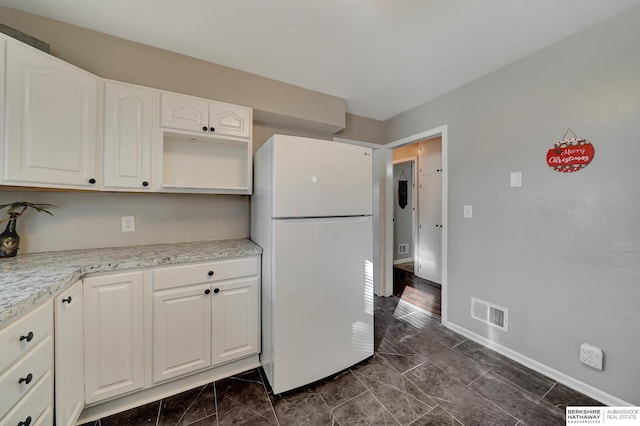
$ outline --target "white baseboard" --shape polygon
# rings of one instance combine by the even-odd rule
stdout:
[[[395,265],[396,264],[406,263],[413,262],[413,258],[403,258],[405,259],[400,259],[394,260],[393,264]]]
[[[534,360],[508,348],[464,328],[454,323],[448,321],[441,324],[458,333],[515,361],[523,365],[563,384],[609,406],[618,407],[635,405],[621,399],[603,391],[539,362]]]

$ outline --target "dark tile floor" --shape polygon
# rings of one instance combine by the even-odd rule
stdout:
[[[102,419],[91,426],[136,425],[227,425],[234,424],[257,425],[399,425],[564,425],[564,405],[601,405],[593,400],[459,335],[440,325],[438,320],[396,297],[376,298],[375,325],[375,355],[370,359],[325,380],[296,391],[276,396],[272,394],[260,370],[254,370],[191,390],[178,395]]]

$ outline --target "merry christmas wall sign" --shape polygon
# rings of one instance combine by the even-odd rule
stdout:
[[[566,173],[580,170],[587,166],[592,161],[595,152],[592,144],[584,138],[577,137],[571,129],[568,129],[562,139],[555,143],[553,147],[547,151],[547,164],[556,171]],[[570,132],[574,137],[567,137]]]

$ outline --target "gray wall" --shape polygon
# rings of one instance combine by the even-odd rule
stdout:
[[[17,230],[21,238],[20,252],[30,252],[147,244],[172,242],[211,240],[249,237],[249,219],[250,197],[244,196],[178,194],[152,194],[32,191],[0,191],[0,204],[22,201],[54,204],[59,207],[51,209],[53,217],[30,209],[18,221]],[[136,228],[134,232],[121,233],[121,216],[136,216]]]
[[[448,125],[449,228],[448,271],[449,321],[635,405],[640,405],[640,330],[640,166],[640,6],[628,12],[521,60],[387,122],[387,141],[392,141],[442,125]],[[579,173],[560,174],[546,166],[545,153],[570,128],[595,145],[595,160]],[[505,334],[470,318],[470,302],[472,295],[509,309],[509,331]],[[606,353],[605,370],[601,373],[578,362],[579,346],[583,341],[602,348]],[[522,171],[523,187],[509,188],[509,172]],[[464,204],[473,204],[474,219],[462,219]]]

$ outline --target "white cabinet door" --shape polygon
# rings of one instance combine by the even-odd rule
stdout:
[[[85,356],[86,372],[85,399],[87,404],[142,388],[144,384],[143,317],[143,271],[85,278],[84,283],[85,308],[84,312],[85,326]]]
[[[441,252],[442,224],[442,193],[442,173],[436,173],[425,176],[420,176],[419,181],[419,219],[418,242],[418,264],[416,276],[441,284],[441,262],[442,256]]]
[[[147,88],[114,82],[106,82],[104,89],[104,177],[103,188],[146,190],[151,189],[151,158],[153,90]]]
[[[204,133],[209,133],[208,118],[208,101],[193,97],[165,92],[161,92],[160,97],[160,124],[162,127]]]
[[[153,369],[154,383],[156,383],[205,368],[211,365],[211,284],[206,283],[155,291],[153,298]]]
[[[209,102],[209,129],[213,134],[246,138],[251,137],[252,117],[252,109],[245,107],[219,102]]]
[[[96,138],[96,100],[97,80],[95,76],[44,53],[13,41],[7,41],[6,57],[6,88],[4,181],[9,184],[51,187],[59,186],[85,188],[95,186]]]
[[[212,364],[217,364],[229,361],[259,352],[259,298],[258,294],[259,284],[259,277],[227,281],[213,286],[212,331]]]
[[[79,281],[55,299],[55,341],[55,385],[56,425],[75,425],[84,406],[84,356],[83,321],[83,283]]]

